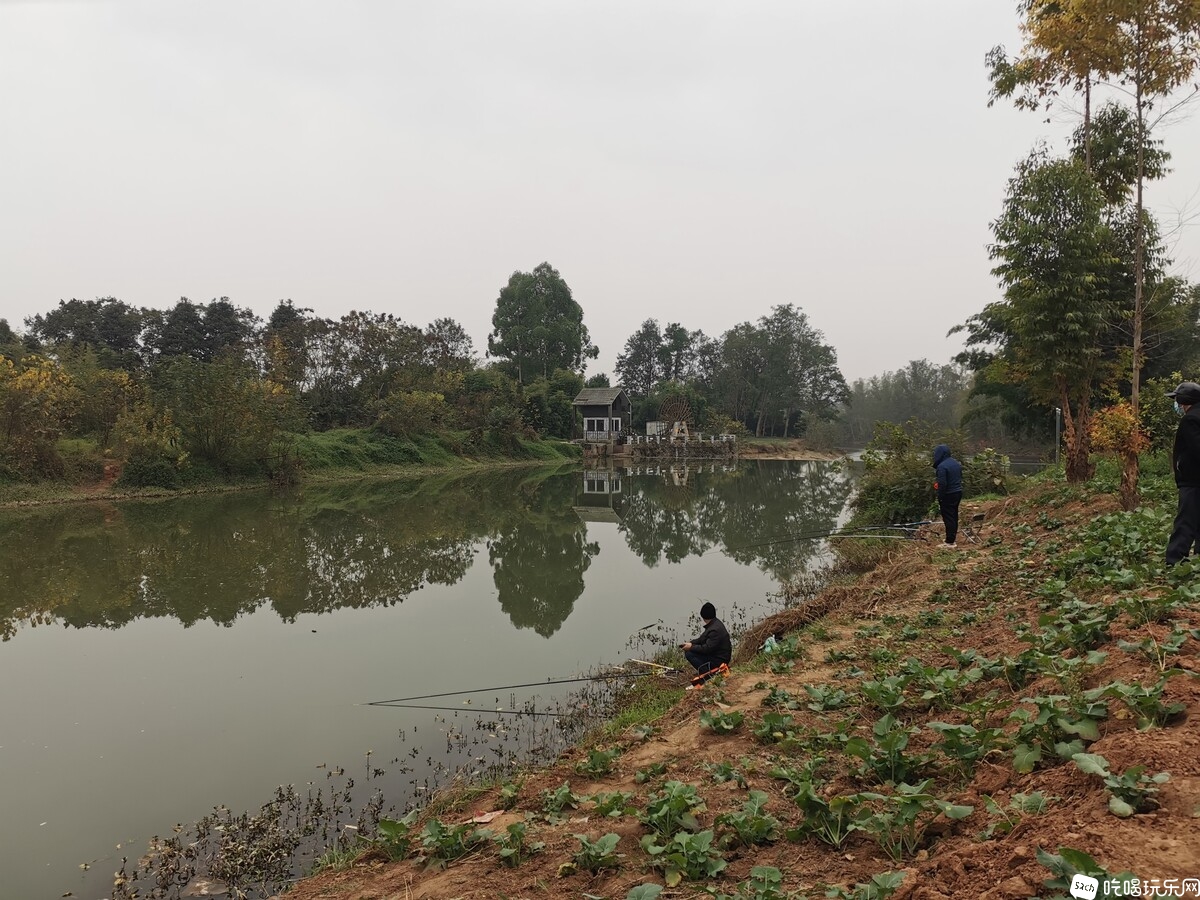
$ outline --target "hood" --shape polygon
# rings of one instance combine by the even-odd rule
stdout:
[[[934,448],[933,455],[933,461],[932,465],[936,468],[943,461],[951,456],[950,448],[945,444],[939,444]]]

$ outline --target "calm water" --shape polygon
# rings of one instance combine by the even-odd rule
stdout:
[[[700,602],[710,599],[727,621],[768,607],[779,579],[819,564],[820,544],[778,538],[834,528],[842,513],[849,477],[829,463],[755,462],[724,470],[719,466],[597,473],[524,470],[418,481],[364,481],[308,488],[294,495],[251,493],[147,503],[98,504],[0,515],[0,898],[107,897],[121,855],[141,855],[148,839],[224,804],[235,810],[258,809],[280,784],[319,781],[332,765],[366,771],[368,754],[391,774],[376,779],[392,803],[405,804],[447,742],[447,728],[466,729],[469,715],[365,706],[367,701],[561,677],[653,650],[630,641],[644,625],[666,640],[691,636]],[[531,692],[506,693],[503,703],[523,701]],[[462,704],[460,696],[430,703]]]

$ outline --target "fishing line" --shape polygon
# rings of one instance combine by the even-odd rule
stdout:
[[[541,712],[518,710],[489,709],[472,707],[452,707],[412,704],[399,704],[388,701],[380,701],[364,705],[385,706],[390,708],[411,709],[434,710],[469,713],[475,713],[483,715],[502,714],[524,716],[538,716],[565,717],[576,715],[575,713]]]
[[[371,701],[362,705],[386,705],[426,699],[430,699],[474,693],[495,692],[548,685],[576,683],[611,678],[632,678],[643,677],[654,673],[638,672],[636,673],[617,673],[560,679],[554,679],[530,683],[461,690],[408,697],[382,701]]]

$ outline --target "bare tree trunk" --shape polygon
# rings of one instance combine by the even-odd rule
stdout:
[[[1139,78],[1136,90],[1137,142],[1137,170],[1135,216],[1135,289],[1132,328],[1132,362],[1130,403],[1135,425],[1139,422],[1140,398],[1140,372],[1142,365],[1143,351],[1145,256],[1145,232],[1143,220],[1145,159],[1144,154],[1145,138],[1145,111],[1141,80]],[[1122,452],[1122,470],[1120,496],[1123,509],[1132,510],[1139,506],[1139,482],[1140,470],[1138,454],[1132,450],[1127,449]]]
[[[1085,398],[1079,401],[1075,410],[1071,409],[1065,383],[1060,388],[1062,410],[1064,419],[1065,457],[1065,472],[1068,483],[1079,483],[1089,480],[1094,473],[1095,467],[1090,460],[1089,409],[1089,400]]]
[[[1085,80],[1084,137],[1085,167],[1088,172],[1092,172],[1092,146],[1091,123],[1091,98],[1092,84],[1090,74]]]

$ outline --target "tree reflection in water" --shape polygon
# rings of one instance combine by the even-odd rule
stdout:
[[[780,539],[834,528],[850,489],[848,476],[838,464],[752,462],[733,467],[715,465],[629,470],[606,482],[600,496],[586,495],[580,471],[519,470],[413,480],[361,481],[309,487],[294,495],[236,494],[163,501],[60,507],[0,514],[0,636],[8,641],[23,627],[58,622],[71,626],[115,628],[143,617],[173,617],[186,626],[203,620],[228,625],[267,604],[286,622],[303,614],[398,604],[427,585],[459,583],[485,546],[502,608],[514,625],[548,637],[559,629],[584,591],[584,575],[601,550],[576,508],[603,505],[629,548],[646,566],[677,562],[715,549],[781,579],[812,566],[815,544]]]

